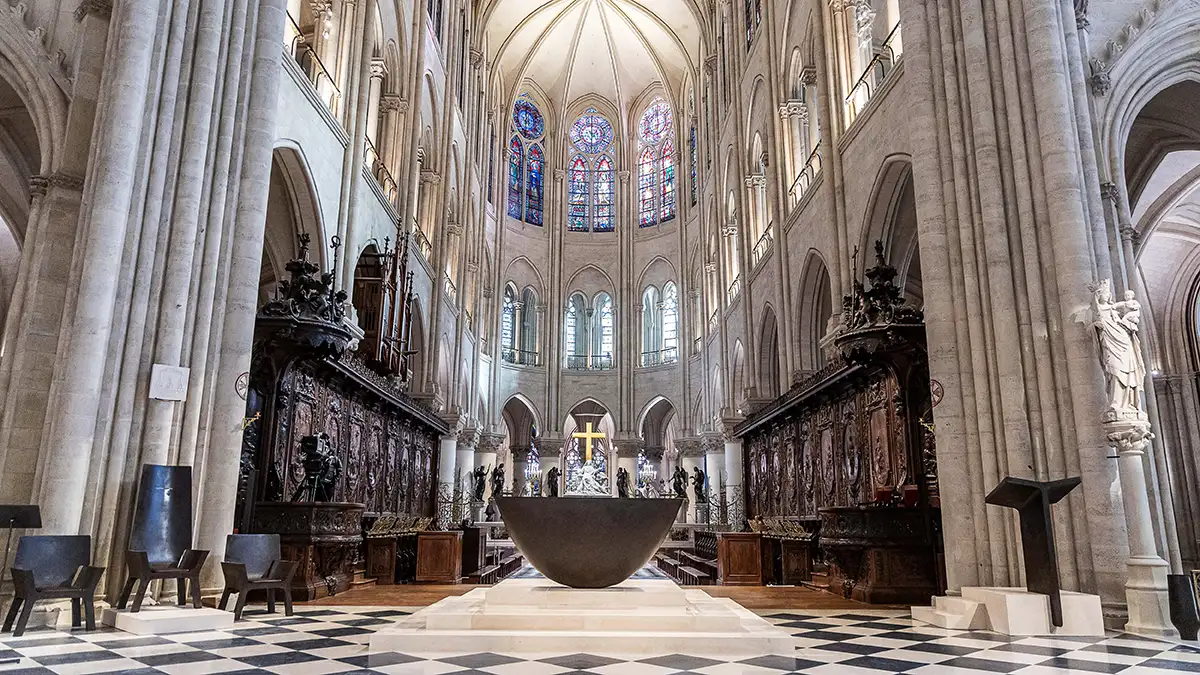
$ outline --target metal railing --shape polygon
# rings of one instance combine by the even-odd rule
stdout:
[[[364,162],[376,179],[389,203],[396,207],[398,203],[399,188],[397,183],[387,168],[371,140],[366,137],[365,144]]]
[[[711,333],[715,333],[717,329],[718,325],[719,310],[714,310],[710,316],[708,323],[709,331]]]
[[[752,263],[755,267],[770,251],[773,244],[773,224],[769,224],[755,245],[752,251]]]
[[[413,245],[427,262],[432,262],[432,247],[430,242],[427,237],[418,227],[414,227],[412,231]]]
[[[341,97],[341,93],[335,79],[325,66],[291,14],[287,14],[286,36],[290,56],[302,67],[315,91],[332,113],[336,114]]]
[[[729,287],[727,293],[728,301],[731,305],[740,294],[741,290],[741,278],[740,275],[734,278]]]
[[[589,356],[583,355],[568,355],[566,358],[566,368],[569,370],[612,370],[614,367],[614,362],[611,354]]]
[[[512,364],[534,366],[538,365],[538,352],[507,347],[502,348],[502,358],[504,362]]]
[[[698,354],[701,352],[703,345],[703,336],[696,336],[693,341],[693,354]]]
[[[818,142],[809,156],[804,166],[797,176],[789,190],[793,205],[798,204],[815,181],[822,169],[821,143]]]
[[[457,290],[456,286],[450,278],[449,276],[444,274],[443,277],[443,285],[446,298],[450,300],[453,304],[457,299]]]
[[[899,47],[901,25],[897,24],[885,40],[874,57],[865,69],[863,73],[846,98],[847,124],[851,124],[866,106],[894,68],[901,54]]]
[[[656,366],[676,363],[678,360],[678,347],[669,347],[664,349],[643,352],[641,355],[641,366],[646,367]]]

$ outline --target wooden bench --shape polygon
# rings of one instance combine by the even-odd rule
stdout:
[[[686,559],[689,565],[707,573],[711,577],[717,576],[717,565],[715,560],[711,560],[699,555],[687,552],[682,552],[681,556]]]
[[[477,583],[482,584],[493,584],[497,583],[498,579],[499,566],[495,565],[489,565],[479,571],[479,578]]]
[[[688,566],[682,566],[679,570],[682,585],[696,585],[707,584],[712,579],[710,575],[694,567]]]
[[[672,577],[677,579],[678,575],[679,562],[677,559],[664,555],[660,562],[659,566],[662,571]]]

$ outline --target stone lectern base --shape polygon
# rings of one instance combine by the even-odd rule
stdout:
[[[233,629],[234,623],[234,613],[211,608],[200,608],[159,605],[157,606],[145,606],[138,612],[105,608],[102,613],[101,621],[104,625],[114,627],[122,631],[138,635],[159,635],[175,633],[208,631]]]
[[[1049,596],[1017,587],[963,587],[961,597],[933,597],[934,607],[912,607],[912,615],[915,620],[944,628],[967,630],[990,630],[1001,634],[1019,636],[1057,635],[1070,636],[1105,636],[1105,629],[1099,596],[1065,591],[1060,591],[1063,626],[1058,627],[1053,624]]]
[[[684,589],[670,581],[631,579],[604,589],[572,589],[546,579],[508,579],[490,588],[473,590],[463,596],[444,599],[371,636],[370,652],[394,651],[408,653],[469,651],[473,652],[524,653],[573,652],[586,644],[588,653],[602,655],[678,653],[698,655],[747,656],[793,653],[797,644],[790,634],[728,599],[711,597],[702,590]]]

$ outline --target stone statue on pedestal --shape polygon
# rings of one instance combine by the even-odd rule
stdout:
[[[559,497],[559,481],[561,473],[557,466],[552,466],[546,474],[545,480],[548,496],[553,497]]]
[[[705,474],[698,466],[693,469],[692,483],[697,504],[706,504],[707,500],[705,493]]]
[[[504,490],[505,476],[505,465],[501,461],[492,472],[491,479],[491,485],[493,497],[502,495]]]
[[[1141,393],[1146,373],[1139,339],[1140,306],[1132,291],[1127,291],[1123,301],[1113,301],[1110,280],[1104,280],[1095,288],[1093,302],[1094,324],[1100,348],[1101,363],[1105,374],[1109,404],[1112,411],[1141,411]]]
[[[486,485],[486,478],[488,471],[487,467],[480,466],[475,468],[472,474],[472,497],[474,502],[483,502]]]
[[[617,480],[618,496],[621,498],[630,498],[630,479],[628,471],[624,467],[619,467],[617,473]]]
[[[686,488],[688,479],[686,471],[682,467],[677,466],[674,471],[672,477],[672,489],[675,496],[683,499],[687,499],[687,492]]]

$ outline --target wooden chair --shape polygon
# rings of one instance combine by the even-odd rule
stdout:
[[[250,592],[260,590],[266,593],[268,612],[275,613],[275,591],[282,591],[286,617],[293,615],[291,583],[298,566],[296,562],[282,560],[279,534],[244,534],[227,536],[225,561],[221,563],[225,581],[225,586],[219,605],[220,609],[225,610],[231,593],[238,593],[234,611],[236,620],[240,620]]]
[[[106,568],[91,565],[90,535],[58,536],[21,536],[11,573],[14,585],[14,598],[3,624],[3,631],[12,630],[15,638],[23,634],[35,603],[39,600],[54,599],[71,599],[72,627],[79,627],[81,623],[81,610],[86,619],[86,630],[95,630],[94,596],[96,588]]]

